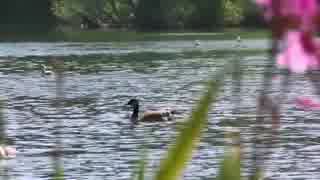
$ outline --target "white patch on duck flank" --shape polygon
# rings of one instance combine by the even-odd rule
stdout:
[[[15,148],[11,146],[1,145],[0,148],[0,158],[7,159],[16,157],[16,152],[17,154],[16,148]]]

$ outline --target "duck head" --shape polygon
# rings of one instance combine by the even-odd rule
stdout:
[[[132,121],[133,120],[137,120],[138,119],[139,107],[139,101],[136,99],[130,99],[127,104],[128,105],[129,105],[133,108],[133,112],[131,116]]]
[[[127,104],[128,105],[132,106],[133,107],[139,106],[139,101],[136,99],[130,99]]]

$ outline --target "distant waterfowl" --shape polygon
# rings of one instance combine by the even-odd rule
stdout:
[[[11,146],[1,145],[0,148],[0,158],[3,159],[13,158],[17,156],[16,155],[17,152],[15,148]]]
[[[240,36],[237,36],[236,40],[236,44],[233,46],[238,47],[244,47],[242,43],[242,40]]]
[[[41,65],[41,70],[42,74],[47,75],[53,75],[54,74],[53,71],[48,70],[48,67],[42,64]]]
[[[173,115],[176,112],[173,110],[167,109],[160,111],[147,111],[142,114],[140,118],[139,115],[139,101],[136,99],[130,99],[127,105],[129,105],[132,107],[133,111],[131,115],[131,120],[135,122],[140,121],[148,122],[161,121],[171,120]]]
[[[196,47],[201,45],[200,41],[199,40],[195,40],[194,42],[194,46],[196,46]]]
[[[240,43],[241,43],[241,37],[239,36],[237,36],[237,42]]]

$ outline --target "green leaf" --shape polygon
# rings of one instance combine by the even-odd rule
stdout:
[[[227,69],[223,69],[215,78],[218,80],[212,80],[208,83],[208,87],[207,91],[201,98],[196,107],[192,113],[191,116],[178,136],[175,145],[171,146],[165,159],[161,160],[160,169],[156,174],[154,180],[174,180],[179,178],[188,161],[191,159],[193,148],[194,150],[200,138],[201,130],[206,126],[208,119],[208,113],[211,104],[216,97],[224,75]]]
[[[264,179],[263,172],[260,168],[257,168],[256,172],[254,173],[252,177],[250,177],[250,180],[263,180]]]
[[[64,172],[62,167],[56,167],[55,170],[54,177],[53,175],[53,180],[64,180]]]
[[[240,180],[241,178],[241,171],[240,152],[240,146],[236,146],[232,147],[230,152],[227,152],[227,154],[222,162],[221,166],[220,167],[219,174],[217,179],[220,180]]]
[[[147,153],[145,147],[143,150],[139,164],[139,168],[137,174],[134,179],[135,180],[144,180],[145,173],[146,163],[146,159]]]

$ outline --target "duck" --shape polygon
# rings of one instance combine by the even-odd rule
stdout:
[[[43,64],[41,64],[41,70],[42,74],[47,75],[53,75],[54,74],[53,71],[48,70],[48,67]]]
[[[174,114],[177,112],[168,108],[160,111],[149,111],[143,112],[143,113],[140,118],[139,115],[139,100],[137,99],[130,99],[127,104],[131,106],[133,110],[131,116],[131,120],[134,122],[140,121],[145,122],[152,122],[163,121],[167,121],[172,120],[173,114]]]
[[[17,153],[16,148],[12,146],[4,145],[0,145],[0,158],[2,159],[6,159],[15,158]]]

